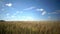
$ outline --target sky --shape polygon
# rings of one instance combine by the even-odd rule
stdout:
[[[13,21],[40,21],[43,20],[41,21],[46,20],[60,20],[60,0],[0,0],[0,20]]]

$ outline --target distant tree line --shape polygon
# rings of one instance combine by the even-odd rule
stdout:
[[[5,20],[0,20],[0,22],[5,22]]]

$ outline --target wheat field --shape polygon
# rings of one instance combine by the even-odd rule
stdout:
[[[0,22],[0,34],[60,34],[60,21],[7,21],[5,22]]]

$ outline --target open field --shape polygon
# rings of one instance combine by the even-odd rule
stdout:
[[[0,34],[60,34],[60,21],[9,21],[11,22],[7,21],[9,22],[0,22]]]

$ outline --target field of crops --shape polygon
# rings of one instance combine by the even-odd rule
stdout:
[[[0,34],[60,34],[60,21],[53,21],[55,22],[51,21],[9,21],[5,22],[0,22]]]

